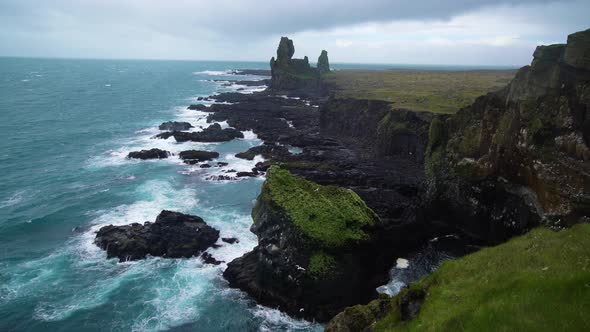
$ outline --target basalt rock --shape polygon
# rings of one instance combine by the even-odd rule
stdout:
[[[474,103],[447,119],[437,119],[431,123],[429,144],[426,155],[427,195],[425,200],[433,217],[446,219],[448,223],[488,243],[499,243],[512,236],[523,233],[539,223],[560,227],[572,225],[590,215],[590,72],[586,66],[590,47],[590,29],[570,35],[567,45],[541,46],[537,48],[531,65],[521,68],[512,82],[504,89],[478,98]]]
[[[323,50],[322,51],[318,59],[317,66],[317,68],[320,74],[324,74],[330,72],[330,67],[329,62],[328,55],[327,51]]]
[[[270,60],[271,74],[270,89],[274,91],[303,90],[321,90],[320,74],[324,73],[329,71],[327,52],[323,51],[320,57],[321,62],[317,64],[322,67],[315,68],[311,67],[307,56],[302,59],[293,58],[295,50],[292,40],[286,37],[282,37],[277,50],[277,57]]]
[[[188,130],[193,127],[190,123],[186,122],[182,122],[170,121],[169,122],[165,122],[163,123],[159,126],[159,130],[178,131],[184,131]]]
[[[203,104],[192,104],[186,109],[193,110],[202,111],[206,111],[210,108]]]
[[[375,287],[387,279],[388,265],[382,265],[377,258],[379,249],[371,242],[380,224],[379,218],[353,191],[331,186],[321,186],[294,176],[284,169],[272,167],[269,171],[261,193],[252,212],[254,222],[250,230],[258,236],[258,246],[252,251],[229,263],[224,275],[232,287],[240,288],[256,298],[259,303],[280,309],[294,316],[326,321],[346,306],[357,303],[365,303],[375,296]]]
[[[215,123],[204,129],[200,132],[182,132],[178,131],[166,132],[156,135],[157,138],[167,139],[170,137],[174,137],[177,142],[184,142],[188,141],[199,142],[222,142],[244,137],[242,132],[233,128],[228,128],[222,129],[218,123]]]
[[[107,250],[107,258],[117,258],[121,261],[144,259],[147,255],[171,258],[186,258],[197,256],[215,243],[219,237],[219,231],[207,225],[200,217],[164,210],[159,214],[154,223],[146,222],[144,224],[134,223],[130,225],[116,226],[111,225],[103,227],[97,232],[95,243],[102,249]]]
[[[164,159],[168,158],[171,154],[167,151],[154,148],[149,150],[134,151],[129,153],[127,157],[133,159],[140,159],[144,160],[151,159]]]
[[[185,163],[192,164],[205,161],[209,161],[219,157],[219,153],[210,151],[190,150],[186,150],[188,151],[183,151],[179,153],[179,157],[184,160]]]

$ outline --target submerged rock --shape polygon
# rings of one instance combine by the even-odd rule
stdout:
[[[186,122],[182,122],[170,121],[169,122],[165,122],[163,123],[159,126],[159,130],[178,131],[183,131],[188,130],[193,127],[190,123]]]
[[[127,157],[133,159],[140,159],[144,160],[149,159],[164,159],[168,158],[171,154],[167,151],[154,148],[149,150],[134,151],[129,153]]]
[[[258,236],[258,246],[251,252],[229,263],[224,275],[232,287],[240,288],[256,298],[260,303],[278,308],[294,316],[326,321],[346,306],[368,300],[375,295],[375,287],[380,283],[375,276],[381,267],[375,261],[375,248],[369,245],[376,227],[380,222],[376,214],[352,191],[332,186],[322,186],[294,176],[287,171],[273,166],[269,171],[261,193],[252,212],[254,222],[250,230]]]
[[[244,137],[242,132],[233,128],[228,128],[222,129],[218,123],[215,123],[204,129],[200,132],[182,132],[178,131],[166,132],[156,135],[156,138],[168,139],[170,137],[174,137],[177,142],[184,142],[188,141],[199,142],[222,142]]]
[[[171,258],[186,258],[197,256],[215,243],[219,237],[219,231],[207,225],[200,217],[164,210],[159,214],[154,223],[146,222],[144,224],[134,223],[130,225],[116,226],[111,225],[103,227],[98,231],[94,242],[102,249],[107,250],[107,258],[117,258],[121,261],[144,259],[147,255]]]

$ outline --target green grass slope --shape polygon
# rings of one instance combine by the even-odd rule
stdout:
[[[456,260],[445,262],[436,272],[414,284],[394,298],[377,300],[366,306],[351,307],[333,321],[362,322],[366,326],[372,324],[373,331],[590,331],[590,224],[580,224],[558,233],[544,228],[535,229],[527,234],[495,247],[490,247]],[[400,304],[408,295],[426,293],[424,301],[416,317],[406,321],[401,321]],[[329,331],[351,331],[359,327],[344,329],[340,325],[331,323],[327,326]],[[374,317],[381,317],[376,323]]]

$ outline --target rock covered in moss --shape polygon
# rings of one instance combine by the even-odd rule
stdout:
[[[372,241],[380,221],[376,214],[353,192],[347,189],[331,186],[322,186],[292,175],[286,170],[273,166],[268,170],[267,177],[252,213],[254,221],[251,229],[259,238],[258,246],[251,252],[231,262],[224,274],[231,287],[240,288],[256,298],[260,303],[279,308],[294,316],[326,321],[347,305],[369,301],[375,294],[375,289],[381,281],[378,276],[387,271],[387,267],[381,265],[374,259],[379,249]]]
[[[540,223],[561,226],[567,226],[579,221],[582,216],[590,215],[590,194],[588,185],[590,181],[590,112],[590,71],[583,69],[585,55],[590,46],[590,29],[570,35],[567,45],[540,46],[535,50],[533,63],[520,69],[512,82],[504,89],[478,98],[474,103],[443,122],[431,122],[431,136],[426,161],[428,204],[433,217],[444,219],[475,237],[490,243],[501,242],[514,235],[520,234]]]

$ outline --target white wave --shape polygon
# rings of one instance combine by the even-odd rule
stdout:
[[[26,189],[22,189],[24,190],[18,190],[15,192],[9,197],[1,201],[0,202],[0,208],[5,208],[17,205],[21,203],[35,195],[36,192]]]
[[[323,326],[319,324],[300,319],[295,319],[276,309],[272,309],[258,305],[253,309],[251,310],[254,316],[264,319],[260,327],[259,326],[259,331],[264,332],[272,332],[278,330],[278,329],[290,331],[298,330],[313,331],[323,331]]]
[[[208,70],[196,72],[193,72],[194,75],[203,75],[216,76],[231,75],[235,72],[232,70],[227,69],[227,70],[220,71]]]

